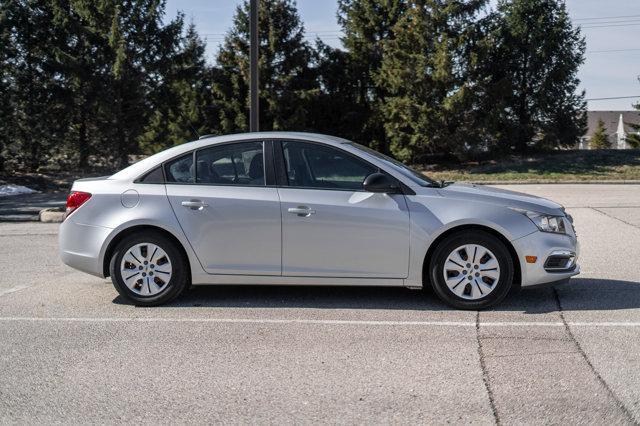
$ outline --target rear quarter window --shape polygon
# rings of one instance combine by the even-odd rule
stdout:
[[[165,174],[167,183],[194,183],[193,153],[190,153],[186,155],[165,163]]]
[[[163,171],[161,165],[146,174],[138,181],[139,183],[154,184],[160,184],[164,183],[164,176]]]

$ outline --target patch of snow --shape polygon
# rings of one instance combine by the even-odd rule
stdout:
[[[23,186],[11,184],[5,185],[0,185],[0,197],[17,195],[34,193],[39,192],[30,188]]]

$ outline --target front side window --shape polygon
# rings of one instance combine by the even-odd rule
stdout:
[[[438,186],[440,185],[423,174],[390,157],[376,151],[372,149],[356,143],[350,143],[351,146],[369,154],[385,162],[385,164],[413,181],[413,182],[426,187]]]
[[[195,172],[196,182],[202,184],[227,185],[265,186],[263,142],[243,142],[210,147],[196,152],[196,165]]]
[[[377,168],[343,151],[334,148],[310,143],[294,141],[287,141],[282,144],[286,170],[289,186],[298,187],[326,189],[355,190],[363,190],[363,181],[367,176],[378,171]]]

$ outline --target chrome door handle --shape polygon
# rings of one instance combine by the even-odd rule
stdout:
[[[182,201],[181,204],[184,207],[191,208],[189,209],[196,210],[202,210],[207,207],[209,206],[209,205],[199,200],[192,200],[188,201]]]
[[[316,211],[314,210],[309,209],[309,207],[303,206],[299,206],[296,208],[288,208],[288,212],[294,214],[295,214],[300,217],[308,217],[316,213]]]

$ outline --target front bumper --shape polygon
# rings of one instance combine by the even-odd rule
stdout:
[[[571,278],[564,278],[564,279],[533,285],[531,285],[524,287],[527,290],[537,290],[560,286],[567,284],[570,282]]]
[[[574,235],[557,234],[542,232],[535,232],[526,236],[513,241],[512,242],[518,256],[521,269],[521,283],[522,287],[532,286],[564,280],[580,273],[580,267],[578,263],[579,251],[579,243]],[[548,260],[559,253],[562,253],[574,256],[574,262],[567,268],[549,268]],[[536,256],[536,261],[532,263],[527,262],[526,257]]]
[[[65,264],[81,271],[100,277],[104,277],[101,256],[101,250],[105,242],[113,230],[105,227],[82,224],[77,223],[70,218],[62,223],[59,230],[59,245],[60,257]]]

